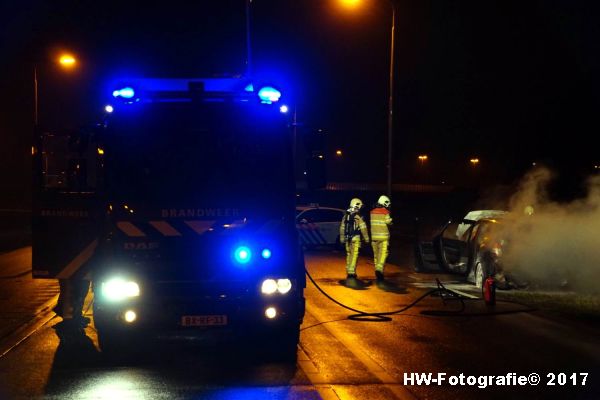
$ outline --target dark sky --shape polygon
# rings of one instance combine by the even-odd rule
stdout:
[[[600,163],[600,156],[590,140],[598,134],[600,125],[597,113],[599,102],[600,7],[596,1],[559,0],[517,1],[397,1],[395,116],[394,154],[399,181],[418,181],[416,155],[427,152],[436,177],[461,175],[470,157],[479,156],[488,173],[500,180],[514,177],[533,161],[546,161],[568,172]],[[185,76],[244,72],[245,55],[244,0],[182,2],[174,0],[137,5],[123,1],[59,1],[3,2],[0,14],[1,87],[3,91],[0,116],[0,175],[6,196],[27,192],[33,103],[32,69],[37,64],[40,77],[40,114],[49,123],[78,123],[101,103],[97,92],[103,78],[120,74]],[[253,0],[252,23],[253,68],[258,76],[271,76],[286,89],[287,101],[297,105],[298,120],[307,127],[327,130],[330,149],[344,149],[344,165],[332,171],[338,180],[385,180],[387,94],[391,11],[387,0],[364,0],[362,6],[351,12],[340,8],[335,0]],[[72,49],[81,59],[81,68],[72,76],[57,75],[49,59],[59,48]]]

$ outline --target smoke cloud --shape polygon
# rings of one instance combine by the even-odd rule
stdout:
[[[552,200],[548,194],[548,188],[554,178],[553,173],[546,168],[538,167],[527,174],[521,181],[517,192],[510,199],[509,203],[512,219],[503,225],[502,236],[508,238],[503,259],[507,270],[535,285],[551,288],[562,287],[566,289],[584,292],[598,292],[600,277],[600,175],[589,178],[587,182],[587,196],[567,203],[560,203]]]

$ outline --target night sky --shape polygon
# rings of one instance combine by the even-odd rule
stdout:
[[[480,157],[482,173],[492,182],[511,182],[534,162],[544,162],[558,169],[566,180],[591,172],[600,161],[599,151],[590,142],[599,133],[600,5],[595,1],[401,1],[397,2],[395,113],[394,157],[396,182],[411,183],[459,179],[469,172],[469,157]],[[244,0],[184,2],[172,1],[141,6],[113,1],[32,1],[25,5],[4,1],[0,13],[1,88],[0,135],[0,176],[3,204],[28,203],[31,135],[33,127],[33,67],[38,67],[40,79],[40,118],[49,130],[76,125],[92,117],[101,104],[100,93],[104,79],[122,74],[153,76],[200,76],[242,73],[246,67]],[[281,82],[286,102],[296,106],[302,136],[319,127],[327,133],[327,157],[331,157],[330,180],[385,182],[387,96],[391,7],[387,0],[366,0],[355,10],[342,9],[336,0],[254,0],[252,15],[252,53],[254,74]],[[72,50],[81,60],[81,69],[69,76],[58,74],[52,64],[53,53],[62,48]],[[430,155],[426,171],[417,163],[418,154]],[[343,160],[332,160],[335,148],[344,150]]]

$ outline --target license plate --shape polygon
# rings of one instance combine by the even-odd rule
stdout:
[[[182,326],[222,326],[227,325],[227,315],[194,315],[192,316],[182,316],[181,322]]]

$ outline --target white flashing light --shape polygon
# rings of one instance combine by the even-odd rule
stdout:
[[[114,107],[111,105],[106,105],[104,108],[105,112],[110,114],[111,113],[114,111]]]

